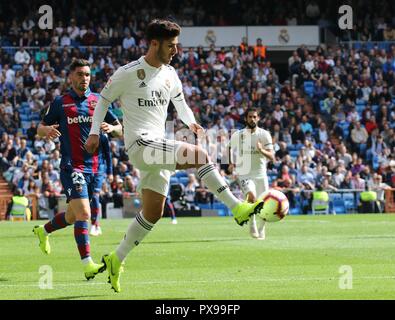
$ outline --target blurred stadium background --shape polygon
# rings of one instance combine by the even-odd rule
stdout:
[[[377,205],[369,211],[395,213],[393,190],[395,183],[395,8],[393,1],[349,1],[354,13],[352,30],[340,30],[338,25],[340,1],[277,1],[275,7],[267,1],[209,1],[205,0],[175,1],[138,0],[134,1],[24,1],[1,2],[0,9],[0,219],[4,219],[6,207],[15,188],[21,188],[30,200],[33,219],[45,219],[64,209],[65,203],[59,176],[59,143],[39,138],[36,133],[42,114],[54,98],[67,89],[67,67],[73,58],[84,57],[92,63],[91,89],[99,92],[111,74],[120,66],[138,58],[148,47],[143,35],[147,22],[156,17],[171,17],[183,27],[178,53],[172,62],[182,81],[186,98],[199,123],[210,130],[207,141],[209,150],[219,160],[227,154],[224,145],[232,130],[243,128],[243,114],[247,107],[254,106],[260,110],[261,120],[260,126],[270,131],[275,143],[276,161],[269,164],[268,176],[271,186],[286,193],[290,201],[292,215],[311,214],[310,194],[319,185],[330,193],[330,212],[339,214],[366,211],[361,205],[359,193],[367,189],[377,191]],[[108,178],[101,192],[102,213],[104,217],[129,217],[139,210],[140,203],[136,188],[140,174],[129,162],[121,139],[111,139],[114,175]],[[217,202],[191,171],[179,171],[172,178],[169,197],[175,205],[178,215],[230,215],[226,207]],[[51,5],[54,17],[52,30],[40,30],[37,25],[40,17],[37,9],[43,4]],[[229,166],[222,161],[217,165],[235,193],[241,195]],[[184,128],[170,105],[168,118],[177,130]],[[115,102],[112,110],[122,119],[119,107]]]

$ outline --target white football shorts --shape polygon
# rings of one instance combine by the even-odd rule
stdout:
[[[168,195],[170,181],[170,177],[176,169],[176,166],[178,162],[177,155],[180,146],[186,143],[180,141],[164,139],[165,138],[141,137],[134,142],[126,151],[133,166],[140,170],[140,181],[137,190],[140,194],[143,189],[149,189],[165,196]]]

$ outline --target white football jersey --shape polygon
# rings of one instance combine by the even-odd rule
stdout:
[[[257,141],[261,143],[263,149],[273,150],[272,138],[269,131],[261,128],[257,127],[255,132],[251,133],[251,130],[246,128],[235,132],[232,135],[229,144],[231,151],[232,161],[235,165],[235,173],[240,176],[243,176],[259,178],[266,176],[266,167],[267,159],[257,148]]]
[[[161,138],[165,137],[165,126],[167,115],[168,106],[171,99],[174,104],[182,121],[188,125],[195,122],[194,116],[191,110],[187,105],[185,101],[182,89],[182,85],[174,68],[168,65],[163,65],[158,68],[149,65],[143,56],[137,60],[119,68],[110,78],[106,85],[100,94],[104,99],[111,102],[119,98],[123,115],[125,146],[128,149],[140,136],[148,135]]]

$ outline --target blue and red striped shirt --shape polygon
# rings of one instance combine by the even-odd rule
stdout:
[[[59,130],[61,134],[60,139],[61,144],[60,149],[62,157],[60,167],[63,170],[72,169],[75,171],[87,173],[96,173],[104,171],[103,167],[106,161],[104,153],[109,152],[108,146],[102,146],[105,141],[108,145],[108,140],[103,133],[100,134],[100,145],[93,155],[86,151],[84,145],[89,135],[92,123],[92,116],[100,94],[93,93],[88,89],[82,97],[79,97],[72,88],[67,94],[55,98],[43,119],[44,125],[50,125],[59,124]],[[109,109],[104,120],[104,121],[112,125],[117,119]]]

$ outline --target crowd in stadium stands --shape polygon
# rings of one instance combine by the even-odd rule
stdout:
[[[107,1],[67,1],[49,0],[45,2],[52,7],[54,18],[53,30],[40,31],[37,26],[41,16],[37,9],[43,4],[38,0],[5,1],[0,8],[0,44],[4,46],[48,46],[55,41],[60,45],[106,45],[110,46],[121,45],[126,49],[138,42],[140,47],[146,44],[140,44],[147,22],[156,17],[172,17],[182,26],[214,26],[247,25],[318,25],[323,28],[329,28],[343,40],[374,41],[395,40],[395,6],[393,1],[387,0],[382,1],[364,0],[349,1],[354,13],[354,25],[353,30],[341,32],[338,26],[339,15],[338,10],[345,1],[286,0],[278,1],[274,7],[269,1],[257,0],[225,0],[215,1],[203,0],[171,1],[149,0],[138,0],[127,2],[119,0]],[[121,12],[113,8],[120,8]]]
[[[395,187],[395,46],[350,49],[340,46],[319,47],[311,52],[302,45],[289,58],[289,79],[281,84],[275,70],[264,54],[245,44],[241,43],[226,49],[180,48],[172,62],[183,84],[186,98],[199,123],[208,128],[207,145],[217,157],[221,171],[235,192],[239,190],[226,162],[226,141],[233,130],[243,127],[243,114],[247,107],[258,107],[261,117],[260,126],[272,132],[277,162],[269,164],[268,174],[271,186],[286,191],[293,205],[295,192],[300,191],[305,198],[310,194],[302,191],[315,189],[319,185],[327,190]],[[56,198],[63,191],[59,179],[59,143],[37,137],[37,124],[54,97],[63,93],[68,88],[67,67],[74,57],[87,58],[92,64],[91,90],[99,92],[109,77],[119,66],[136,59],[146,51],[147,44],[143,37],[144,20],[150,17],[148,13],[139,15],[143,20],[123,20],[122,14],[112,27],[107,23],[96,24],[98,18],[115,22],[113,17],[99,14],[92,6],[92,17],[85,26],[77,22],[87,17],[77,17],[56,25],[53,33],[32,31],[32,24],[27,20],[21,25],[12,20],[10,29],[2,19],[0,23],[0,35],[3,40],[19,46],[15,53],[0,48],[0,170],[7,179],[28,194],[42,195],[40,204],[41,210],[53,210],[56,206]],[[113,157],[114,175],[109,177],[103,187],[101,199],[103,203],[111,201],[118,207],[122,206],[123,192],[135,192],[140,173],[129,163],[121,139],[111,139],[111,147]],[[209,203],[214,198],[189,171],[184,190],[186,202]],[[85,45],[108,45],[109,48],[80,48],[72,46],[79,43]],[[202,7],[194,6],[196,1],[190,1],[192,7],[197,8],[192,15],[195,19]],[[367,21],[377,23],[380,10]],[[171,106],[168,121],[176,118],[176,113]],[[288,8],[290,1],[283,1],[276,8]],[[115,102],[112,109],[122,119],[119,107]],[[176,119],[174,126],[177,131],[184,126]],[[40,49],[25,49],[25,47],[39,45]],[[231,1],[231,5],[244,6],[238,1]],[[125,14],[132,10],[126,5]],[[106,6],[96,3],[101,10]],[[76,10],[79,15],[87,10]]]
[[[390,165],[395,153],[395,87],[394,82],[395,60],[395,45],[386,52],[378,49],[356,51],[339,48],[318,49],[312,52],[301,46],[289,59],[290,78],[280,85],[276,72],[268,61],[245,46],[236,46],[227,51],[180,49],[173,61],[184,87],[185,96],[199,123],[213,132],[221,132],[209,137],[208,147],[215,149],[223,174],[227,176],[229,183],[235,188],[234,180],[222,158],[226,154],[226,150],[218,150],[218,143],[226,140],[233,129],[242,127],[244,109],[254,106],[261,110],[261,126],[271,131],[275,145],[277,162],[269,166],[269,175],[274,186],[287,189],[292,200],[292,190],[314,189],[319,183],[329,190],[344,189],[365,189],[367,185],[374,185],[379,177],[390,186],[395,187],[395,167]],[[77,47],[70,51],[53,45],[49,51],[40,50],[33,54],[19,49],[12,58],[5,51],[1,52],[0,118],[2,134],[0,150],[2,157],[1,167],[11,181],[27,193],[43,194],[49,200],[59,195],[62,189],[59,179],[59,144],[46,139],[37,138],[35,121],[27,128],[22,125],[21,114],[27,114],[29,118],[39,120],[39,115],[55,97],[67,88],[66,67],[73,57],[79,56],[92,60],[92,89],[99,92],[107,78],[119,65],[136,58],[145,49],[134,46],[129,50],[102,50],[81,52]],[[110,142],[113,155],[114,177],[108,177],[108,184],[104,187],[103,196],[112,197],[116,204],[122,206],[122,192],[134,192],[140,175],[128,162],[121,141],[115,139]],[[198,190],[196,197],[201,201],[211,201],[203,187],[195,186]],[[178,119],[175,123],[176,130],[182,128],[182,124]],[[173,110],[169,115],[169,120],[177,117]],[[26,56],[26,61],[19,61],[21,56]],[[119,110],[115,104],[114,112]],[[34,58],[39,54],[41,59]]]

